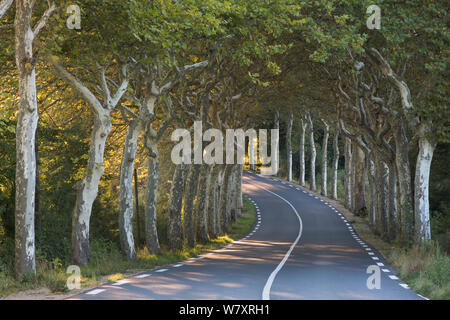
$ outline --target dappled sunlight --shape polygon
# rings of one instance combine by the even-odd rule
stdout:
[[[305,296],[301,295],[297,293],[289,292],[273,291],[271,292],[271,296],[272,298],[289,299],[296,300],[305,299]]]
[[[371,299],[375,298],[371,295],[369,294],[362,294],[361,292],[349,291],[345,291],[338,294],[339,297],[345,299],[362,299],[360,300],[367,299]]]
[[[216,285],[229,288],[240,288],[244,287],[244,284],[240,283],[226,282],[219,282],[217,283],[216,284]]]

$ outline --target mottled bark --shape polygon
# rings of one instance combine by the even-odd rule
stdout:
[[[373,228],[375,224],[376,214],[377,201],[376,186],[376,175],[375,164],[373,160],[368,157],[366,157],[368,178],[369,186],[369,193],[370,197],[369,212],[368,211],[369,219],[369,223]]]
[[[383,238],[386,238],[387,232],[387,222],[389,206],[388,201],[388,187],[389,183],[388,174],[388,166],[377,157],[375,161],[376,173],[376,182],[377,204],[377,208],[375,222],[375,232]]]
[[[41,199],[41,195],[40,188],[41,190],[40,177],[40,161],[39,152],[38,129],[37,127],[35,137],[35,146],[36,168],[36,172],[35,195],[35,227],[36,239],[39,244],[41,239],[42,229],[42,220]]]
[[[351,148],[352,144],[351,139],[346,137],[345,140],[345,144],[344,148],[345,154],[345,168],[344,179],[345,199],[344,204],[347,209],[351,209],[352,203],[353,190],[352,189],[352,152]]]
[[[237,205],[236,207],[237,211],[237,215],[238,217],[241,216],[243,207],[242,186],[243,168],[243,165],[237,165],[237,170],[236,168],[237,174],[236,172],[237,178],[236,184],[237,196]]]
[[[186,185],[183,203],[183,219],[184,235],[186,239],[189,246],[195,246],[195,227],[194,206],[194,200],[196,195],[200,172],[202,165],[196,164],[190,164],[185,183]]]
[[[367,207],[366,209],[365,188],[365,156],[364,151],[356,144],[358,143],[353,143],[353,151],[352,158],[353,162],[354,178],[354,186],[353,191],[354,195],[353,199],[353,213],[358,216],[362,216],[366,215]]]
[[[104,104],[102,104],[92,92],[62,66],[56,57],[50,57],[50,61],[53,65],[56,71],[76,92],[82,96],[92,109],[94,117],[94,121],[87,167],[83,179],[76,184],[75,188],[77,191],[77,196],[72,218],[72,263],[81,266],[88,264],[90,260],[89,237],[89,226],[92,207],[98,193],[98,185],[104,171],[104,151],[107,138],[111,130],[111,121],[110,117],[111,113],[127,89],[129,80],[126,75],[127,66],[122,66],[122,71],[123,79],[114,96],[111,96],[107,84],[105,67],[100,70],[100,76],[104,97]]]
[[[415,189],[414,193],[415,215],[415,240],[417,244],[421,245],[423,242],[431,239],[429,203],[429,183],[431,163],[436,145],[437,144],[427,136],[429,128],[425,124],[421,124],[418,129],[419,137],[418,145],[419,147],[419,151],[417,157],[415,177]]]
[[[387,235],[389,240],[394,240],[397,235],[397,180],[394,163],[389,163],[388,166],[389,191],[388,206],[388,224],[387,229],[388,227]]]
[[[310,154],[311,152],[310,161],[310,189],[315,192],[316,190],[316,180],[315,171],[316,153],[316,149],[314,141],[314,128],[312,119],[309,113],[308,112],[307,117],[309,124],[309,129],[310,149]]]
[[[272,161],[271,165],[273,170],[274,175],[277,175],[279,168],[279,164],[278,153],[272,150],[271,153]],[[279,112],[280,111],[276,110],[274,116],[274,129],[278,129],[278,131],[280,126],[279,121]],[[276,145],[278,146],[279,141],[276,141]]]
[[[148,163],[148,173],[146,190],[145,217],[145,239],[147,248],[150,253],[158,253],[161,251],[160,248],[159,239],[157,231],[157,201],[159,178],[159,155],[158,150],[155,143],[151,149],[151,155],[148,155],[147,159]]]
[[[337,185],[338,179],[338,174],[339,154],[339,132],[338,128],[336,128],[334,137],[333,142],[333,155],[332,176],[332,198],[336,200],[338,199]]]
[[[215,164],[210,166],[209,165],[208,178],[209,187],[207,191],[208,193],[208,200],[206,209],[207,211],[208,231],[211,238],[214,238],[219,234],[216,226],[217,212],[217,208],[216,195],[218,187],[218,175],[220,170],[219,165]]]
[[[208,217],[207,213],[208,193],[209,186],[208,181],[209,170],[209,166],[204,163],[201,167],[200,174],[198,182],[197,195],[197,199],[195,211],[196,215],[196,235],[197,241],[204,243],[209,240],[208,235],[208,223],[207,219]]]
[[[413,240],[414,226],[413,192],[411,182],[411,171],[408,152],[408,141],[402,120],[392,126],[393,128],[393,135],[395,142],[395,160],[398,182],[398,205],[397,214],[398,232],[401,240],[408,242]]]
[[[173,250],[181,250],[183,242],[182,241],[182,225],[181,212],[183,193],[184,179],[186,168],[186,164],[180,164],[176,165],[172,180],[168,210],[168,230],[167,234],[168,238],[169,248]]]
[[[229,226],[231,222],[230,212],[229,193],[230,189],[229,180],[231,173],[232,169],[232,165],[226,165],[223,172],[221,182],[219,211],[220,209],[220,219],[222,232],[227,232]]]
[[[127,134],[125,139],[123,155],[120,174],[120,197],[119,220],[119,230],[120,242],[123,256],[125,260],[132,260],[136,259],[136,251],[134,241],[132,222],[133,216],[133,173],[139,135],[142,130],[142,126],[140,120],[134,120],[130,122]]]
[[[287,121],[286,145],[286,155],[287,159],[286,164],[286,169],[287,179],[288,181],[292,181],[292,135],[293,117],[293,113],[290,109],[289,114]]]
[[[305,137],[307,125],[307,123],[303,117],[300,120],[300,124],[299,145],[299,184],[304,187],[305,185]]]
[[[16,137],[16,171],[15,182],[16,186],[15,205],[15,270],[16,276],[36,273],[35,254],[35,228],[34,224],[35,204],[36,163],[35,150],[35,135],[38,119],[35,76],[35,68],[33,60],[33,34],[31,22],[33,8],[32,1],[22,1],[16,2],[15,33],[15,44],[16,64],[18,72],[18,88],[19,98]]]
[[[223,221],[221,220],[223,219],[221,215],[220,202],[222,190],[222,181],[225,168],[223,167],[222,166],[218,180],[217,191],[215,194],[216,212],[216,229],[218,234],[221,235],[224,233],[222,226]]]
[[[322,172],[322,180],[321,193],[323,196],[327,196],[327,151],[328,147],[329,131],[329,125],[322,119],[320,120],[322,121],[324,128],[324,135],[322,143],[322,163],[321,168]]]
[[[38,111],[36,85],[35,57],[33,57],[33,42],[56,9],[52,2],[33,28],[31,24],[33,16],[34,0],[16,0],[16,12],[14,25],[15,35],[15,59],[17,70],[19,102],[16,135],[16,162],[15,185],[16,189],[15,200],[15,275],[18,277],[30,274],[36,275],[35,250],[35,208],[36,174],[35,137],[38,120]],[[9,0],[2,0],[0,4],[0,19],[13,3]]]
[[[92,206],[97,196],[99,182],[104,172],[104,151],[107,137],[111,130],[111,124],[109,114],[104,114],[102,118],[96,116],[91,139],[91,146],[85,175],[81,181],[76,186],[77,192],[77,196],[72,218],[72,263],[82,266],[86,265],[90,262],[89,229]]]

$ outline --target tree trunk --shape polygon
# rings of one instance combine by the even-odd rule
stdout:
[[[209,187],[207,179],[208,181],[209,166],[205,164],[201,165],[200,173],[197,190],[197,199],[195,211],[196,213],[196,234],[198,242],[204,243],[209,240],[208,235],[207,206],[208,200],[208,191]]]
[[[229,200],[229,179],[232,169],[232,165],[226,165],[223,171],[221,182],[220,195],[220,202],[219,207],[220,212],[221,232],[228,232],[228,227],[231,221],[230,216],[230,208],[228,200]]]
[[[375,161],[376,171],[376,182],[377,204],[377,208],[375,222],[375,227],[376,233],[384,239],[386,238],[387,230],[388,203],[388,187],[389,183],[388,178],[388,168],[385,163],[378,158],[377,157]]]
[[[307,124],[303,117],[300,120],[300,125],[299,146],[299,184],[304,187],[305,185],[305,136],[307,125]]]
[[[230,165],[230,171],[228,175],[228,179],[224,182],[227,184],[226,203],[226,209],[227,223],[226,230],[229,232],[234,221],[233,204],[232,198],[234,189],[233,186],[233,173],[234,165]]]
[[[237,192],[237,215],[238,217],[241,216],[243,207],[242,188],[243,167],[243,165],[238,165],[237,172],[237,186],[236,184]]]
[[[273,171],[274,175],[277,175],[279,169],[279,165],[278,152],[272,150],[271,153],[271,157],[272,159],[271,164]],[[274,120],[274,129],[279,130],[280,125],[279,124],[279,111],[277,110],[275,111]],[[276,141],[276,145],[278,146],[279,142],[280,141]]]
[[[365,186],[365,155],[363,150],[355,143],[353,143],[353,154],[352,154],[354,166],[353,165],[354,173],[354,187],[353,210],[354,214],[358,216],[362,216],[366,215],[366,211]]]
[[[81,266],[87,265],[90,261],[89,230],[90,217],[92,210],[92,206],[97,196],[99,183],[104,171],[104,153],[106,140],[111,130],[111,124],[109,112],[102,115],[95,114],[94,125],[91,140],[91,144],[88,162],[85,175],[81,181],[76,186],[77,192],[77,196],[72,218],[72,263]]]
[[[194,201],[196,194],[198,183],[200,171],[202,165],[198,164],[190,164],[186,179],[186,185],[184,198],[183,205],[183,219],[184,235],[186,238],[188,245],[192,247],[195,245],[195,228],[194,205]]]
[[[35,225],[36,239],[38,243],[40,242],[42,233],[42,212],[41,208],[40,177],[39,169],[40,165],[39,150],[38,145],[39,147],[38,136],[38,128],[36,130],[35,143],[35,147],[36,169],[36,174],[35,197],[35,220],[36,218]]]
[[[389,183],[389,196],[388,203],[389,207],[388,216],[388,239],[392,241],[396,238],[397,232],[397,179],[395,170],[395,166],[394,162],[388,164],[388,169],[389,177],[388,175]]]
[[[431,163],[436,145],[434,141],[432,141],[426,136],[428,129],[425,124],[421,124],[419,128],[419,139],[418,143],[419,147],[419,151],[417,157],[415,177],[415,190],[414,194],[415,212],[415,240],[418,245],[422,245],[423,242],[431,239],[429,204],[429,182]]]
[[[336,128],[334,137],[333,142],[333,155],[332,176],[332,198],[335,200],[339,199],[338,198],[337,186],[338,178],[338,174],[339,154],[339,132],[338,128]]]
[[[18,72],[18,91],[19,97],[17,126],[16,133],[16,171],[15,182],[16,186],[15,205],[15,275],[20,276],[36,273],[35,252],[35,227],[34,223],[35,211],[36,165],[35,146],[35,136],[38,119],[35,76],[35,68],[33,60],[33,41],[34,37],[31,23],[33,7],[33,1],[17,1],[16,2],[15,33],[15,46],[16,64]]]
[[[125,260],[136,260],[136,251],[134,241],[132,222],[133,216],[133,173],[138,141],[139,136],[142,130],[142,126],[139,120],[134,120],[130,122],[128,131],[125,139],[123,155],[120,174],[120,198],[119,221],[119,230],[120,242],[123,256]]]
[[[412,241],[414,237],[414,220],[413,197],[411,182],[411,171],[408,153],[408,142],[402,121],[401,121],[400,123],[392,125],[393,129],[393,134],[395,142],[395,160],[398,182],[398,218],[397,220],[400,239],[406,242]]]
[[[210,237],[214,238],[217,237],[221,232],[220,214],[219,207],[220,190],[219,177],[222,171],[222,165],[216,164],[212,167],[211,178],[211,182],[209,191],[208,206],[209,219],[208,217]]]
[[[375,226],[376,210],[377,206],[376,181],[376,171],[374,161],[368,156],[366,159],[368,171],[369,190],[370,198],[369,219],[369,224],[373,227]]]
[[[322,122],[324,126],[324,135],[322,145],[322,182],[321,193],[323,196],[327,196],[327,151],[328,147],[329,131],[329,126],[322,118]]]
[[[172,181],[168,211],[168,230],[167,234],[168,236],[169,248],[173,250],[182,250],[182,226],[181,211],[183,194],[184,178],[186,168],[186,164],[180,164],[176,165]]]
[[[315,192],[316,190],[316,182],[315,171],[316,153],[316,149],[314,141],[314,131],[313,122],[311,117],[309,113],[308,112],[307,116],[309,124],[309,128],[310,150],[311,154],[310,161],[310,189]]]
[[[286,152],[287,162],[286,160],[287,165],[286,172],[288,181],[292,181],[292,134],[293,118],[293,114],[291,109],[289,112],[289,116],[287,122],[286,146]]]
[[[352,199],[353,193],[351,180],[352,178],[352,152],[351,147],[352,143],[350,139],[346,137],[345,140],[345,147],[344,145],[345,153],[345,175],[344,182],[345,196],[345,200],[344,204],[347,209],[351,209],[352,203]]]
[[[157,200],[159,180],[159,155],[156,142],[153,142],[151,150],[147,150],[148,172],[146,194],[145,213],[145,239],[147,248],[149,252],[155,254],[160,253],[160,248],[159,239],[157,231]]]
[[[136,237],[137,241],[137,247],[139,247],[141,243],[142,236],[141,229],[141,222],[139,206],[139,199],[138,180],[138,174],[136,166],[134,169],[134,189],[135,199],[136,217],[137,233]]]

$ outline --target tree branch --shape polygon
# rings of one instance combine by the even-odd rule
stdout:
[[[71,85],[71,87],[81,95],[88,103],[92,107],[95,112],[99,114],[103,114],[104,110],[103,106],[94,94],[74,76],[69,72],[66,69],[60,62],[58,57],[54,56],[47,57],[48,61],[52,64],[57,74]]]
[[[4,0],[0,1],[0,20],[6,12],[10,7],[14,1],[15,0]]]
[[[45,26],[50,17],[55,13],[57,9],[55,3],[53,2],[47,1],[48,3],[49,8],[46,10],[34,28],[33,33],[34,38],[36,38],[39,33]]]

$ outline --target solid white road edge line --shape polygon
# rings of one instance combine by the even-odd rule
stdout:
[[[293,250],[299,241],[301,237],[303,225],[302,220],[298,212],[295,208],[289,201],[277,194],[261,186],[257,186],[260,188],[276,196],[284,201],[292,208],[296,215],[299,221],[299,232],[297,237],[290,247],[288,251],[282,260],[278,265],[275,270],[271,273],[263,289],[262,296],[262,300],[270,300],[270,290],[274,280],[279,271],[280,271],[286,262],[290,255]]]

